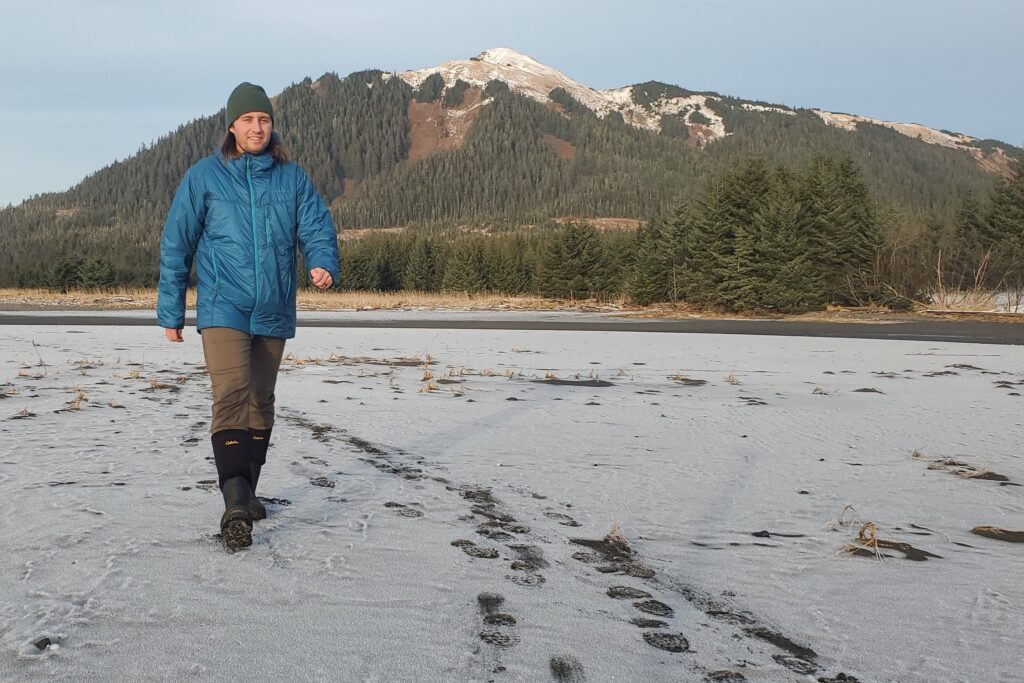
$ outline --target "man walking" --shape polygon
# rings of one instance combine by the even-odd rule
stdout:
[[[309,178],[296,164],[289,162],[280,136],[273,131],[273,105],[262,87],[244,82],[235,88],[227,102],[225,121],[227,131],[219,152],[199,161],[188,170],[175,195],[162,233],[157,318],[169,342],[183,342],[186,289],[194,259],[198,286],[197,321],[213,392],[211,439],[225,510],[221,518],[221,540],[230,551],[251,545],[252,521],[263,519],[267,513],[254,494],[266,456],[274,421],[274,390],[285,341],[296,334],[296,246],[300,248],[314,285],[325,290],[337,282],[339,259],[336,232],[328,210]]]

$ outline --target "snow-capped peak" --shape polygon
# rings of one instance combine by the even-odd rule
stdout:
[[[499,47],[485,50],[478,55],[474,60],[486,62],[493,64],[523,68],[539,68],[544,69],[548,68],[533,58],[517,51],[511,48]]]
[[[698,146],[730,135],[714,105],[723,99],[715,95],[690,93],[675,95],[665,94],[653,100],[645,95],[638,98],[635,85],[599,91],[576,81],[560,71],[511,48],[498,47],[488,49],[469,59],[449,61],[437,66],[396,74],[415,88],[433,74],[440,74],[447,88],[459,80],[483,89],[492,79],[502,81],[514,92],[529,97],[549,106],[555,106],[549,96],[554,89],[560,88],[601,118],[617,111],[629,125],[654,131],[660,130],[663,115],[681,118],[689,127],[692,139]],[[858,123],[868,122],[889,127],[903,134],[929,143],[969,151],[984,166],[986,153],[974,145],[975,139],[965,135],[939,131],[916,124],[903,124],[881,121],[866,117],[812,110],[827,124],[853,131]],[[743,102],[739,106],[746,110],[794,116],[797,112],[788,108]],[[996,155],[1002,155],[997,166],[1006,167],[1005,154],[997,150]]]
[[[608,90],[596,90],[574,80],[562,72],[514,49],[499,47],[485,50],[475,57],[465,60],[450,61],[437,66],[418,70],[401,72],[397,75],[414,87],[418,87],[427,77],[436,73],[442,76],[446,87],[451,87],[458,79],[483,89],[491,80],[500,80],[507,84],[511,90],[549,105],[551,90],[561,88],[576,100],[602,117],[614,111],[621,113],[626,122],[641,128],[659,131],[662,114],[678,114],[688,121],[691,114],[700,113],[710,124],[699,126],[700,130],[695,139],[702,143],[727,135],[719,115],[706,106],[707,97],[670,98],[642,107],[633,100],[631,87]]]

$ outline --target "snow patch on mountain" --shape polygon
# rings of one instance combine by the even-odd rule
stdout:
[[[699,138],[704,142],[723,137],[727,134],[722,118],[707,106],[708,99],[717,99],[702,95],[692,95],[684,97],[667,97],[653,103],[645,109],[633,100],[632,86],[607,90],[596,90],[574,80],[558,70],[543,64],[529,56],[508,48],[492,48],[469,60],[453,60],[437,66],[396,74],[416,89],[432,74],[439,74],[443,79],[446,87],[451,87],[459,80],[483,88],[492,80],[500,80],[507,84],[512,91],[547,104],[551,90],[561,88],[601,118],[615,111],[621,113],[626,122],[637,127],[655,131],[661,130],[661,115],[683,114],[689,123],[689,117],[699,111],[711,124],[699,124],[706,132]]]
[[[851,131],[856,130],[858,123],[869,123],[886,127],[912,138],[917,138],[927,143],[952,148],[961,149],[971,146],[978,139],[965,135],[937,130],[915,123],[900,123],[885,121],[864,116],[841,113],[829,112],[817,109],[811,110],[820,117],[825,123]]]
[[[744,110],[777,113],[792,116],[796,116],[796,112],[791,110],[786,109],[779,107],[760,105],[749,103],[743,103],[741,106]]]
[[[618,111],[626,122],[637,127],[659,132],[661,128],[661,116],[680,115],[697,135],[699,145],[728,136],[722,117],[708,105],[708,101],[716,101],[720,99],[712,96],[697,94],[674,97],[663,97],[651,103],[646,107],[636,104],[633,94],[634,86],[629,86],[612,90],[598,91],[606,96],[615,105],[600,115],[605,115],[611,111]],[[698,114],[704,118],[700,119],[693,118]]]

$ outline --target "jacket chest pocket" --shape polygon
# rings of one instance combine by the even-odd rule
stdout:
[[[274,192],[270,203],[262,208],[262,218],[264,233],[264,237],[266,244],[280,251],[294,251],[296,239],[296,209],[294,200],[284,193]]]

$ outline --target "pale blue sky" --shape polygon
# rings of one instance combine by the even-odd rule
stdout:
[[[0,126],[8,139],[0,174],[0,207],[37,193],[64,190],[87,175],[194,118],[218,111],[233,86],[244,79],[262,84],[273,95],[295,81],[333,71],[343,76],[361,68],[414,69],[472,56],[489,47],[513,47],[594,88],[610,88],[652,79],[741,97],[912,122],[1023,145],[1024,4],[1018,0],[715,0],[689,1],[520,0],[516,2],[375,0],[368,2],[321,0],[223,2],[204,0],[152,3],[129,0],[5,0],[0,27]]]

